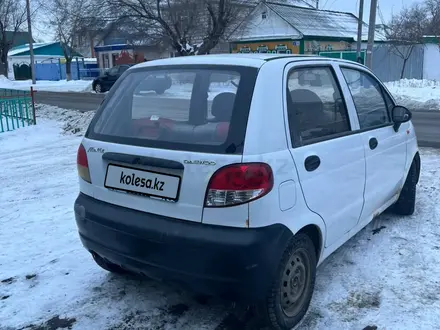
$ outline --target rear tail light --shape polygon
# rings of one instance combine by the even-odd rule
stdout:
[[[84,180],[90,183],[91,183],[90,173],[89,171],[87,155],[86,151],[83,145],[81,144],[78,149],[77,158],[77,163],[78,175]]]
[[[205,207],[220,207],[231,206],[246,203],[257,199],[265,195],[270,192],[273,186],[273,175],[270,166],[264,163],[248,163],[244,164],[235,164],[224,167],[215,172],[210,181],[207,190],[205,202]]]

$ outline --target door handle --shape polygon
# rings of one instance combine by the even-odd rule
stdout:
[[[378,145],[378,140],[375,138],[371,138],[369,141],[369,146],[371,150],[377,149],[376,148]]]
[[[315,155],[314,155],[306,158],[304,163],[305,169],[309,172],[315,171],[320,165],[321,163],[321,161],[319,157]]]

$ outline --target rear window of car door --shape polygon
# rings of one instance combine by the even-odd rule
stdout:
[[[313,67],[295,68],[289,73],[288,80],[287,102],[289,122],[292,139],[298,145],[308,144],[336,137],[351,131],[348,114],[345,104],[341,96],[341,92],[333,71],[332,67]]]
[[[361,130],[370,129],[386,125],[391,123],[389,112],[389,106],[385,100],[384,97],[382,88],[379,82],[371,75],[363,71],[351,68],[341,68],[343,74],[350,90],[354,102],[358,117]]]

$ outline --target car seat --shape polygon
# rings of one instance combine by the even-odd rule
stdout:
[[[290,92],[292,103],[291,102],[292,107],[297,119],[299,119],[299,126],[302,132],[305,132],[317,128],[322,122],[324,118],[324,122],[325,120],[324,107],[323,103],[316,93],[306,89],[297,89]]]
[[[234,106],[235,98],[236,94],[231,92],[225,92],[220,94],[219,94],[213,99],[211,109],[211,113],[215,118],[209,122],[230,122]]]

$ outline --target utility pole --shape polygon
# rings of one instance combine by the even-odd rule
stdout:
[[[374,42],[375,32],[376,19],[377,3],[378,0],[371,0],[370,14],[369,25],[368,39],[367,52],[367,59],[366,63],[367,67],[371,69],[372,67],[372,59]]]
[[[363,30],[363,18],[364,4],[364,0],[360,0],[359,8],[358,27],[357,46],[356,58],[358,63],[362,63],[361,54],[362,37],[363,33],[362,28]]]
[[[319,9],[319,4],[320,0],[316,0],[316,9]]]
[[[30,61],[32,80],[32,84],[36,84],[35,69],[35,65],[33,47],[33,43],[32,30],[31,23],[30,4],[30,0],[26,0],[27,18],[29,41]]]

